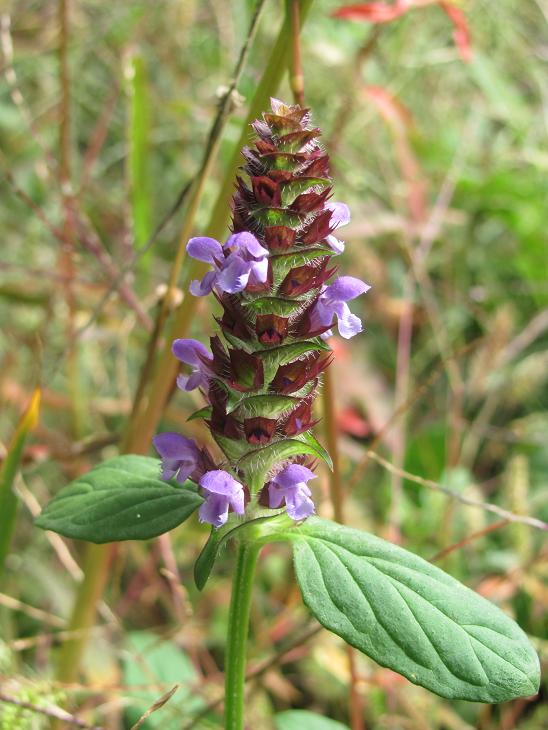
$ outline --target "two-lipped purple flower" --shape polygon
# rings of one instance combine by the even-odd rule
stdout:
[[[201,487],[204,499],[199,511],[199,519],[217,528],[226,523],[230,508],[238,515],[243,515],[245,510],[245,498],[243,485],[227,472],[219,469],[204,470],[202,452],[194,441],[174,432],[165,432],[155,436],[153,440],[156,449],[162,458],[162,467],[161,478],[165,480],[173,479],[182,484],[190,478]],[[269,506],[274,509],[286,504],[288,516],[295,520],[302,520],[314,513],[315,509],[307,482],[317,477],[312,470],[299,464],[290,464],[273,477],[268,486]]]
[[[270,482],[268,486],[269,506],[273,508],[278,508],[285,503],[289,517],[296,521],[304,519],[315,512],[314,504],[311,498],[311,491],[306,482],[316,478],[316,474],[305,466],[298,464],[291,464],[279,472]]]
[[[226,523],[230,507],[236,514],[243,515],[245,507],[244,492],[243,485],[236,480],[227,472],[223,470],[204,470],[202,452],[194,441],[174,432],[166,432],[155,435],[153,442],[156,449],[162,458],[162,468],[161,477],[164,481],[173,479],[182,484],[190,478],[202,488],[204,500],[199,510],[199,519],[217,528]]]
[[[363,331],[363,325],[359,317],[351,312],[347,302],[370,290],[369,285],[357,278],[348,276],[341,276],[331,284],[323,287],[319,297],[311,312],[311,330],[315,330],[332,325],[335,316],[337,319],[338,331],[343,338],[348,339]],[[332,331],[328,330],[321,336],[325,338],[332,335]]]
[[[332,211],[330,222],[331,228],[337,229],[348,224],[350,221],[350,210],[346,204],[339,202],[328,202],[325,207]],[[336,254],[340,254],[344,252],[345,248],[345,243],[341,241],[334,235],[330,234],[325,239],[328,244]]]
[[[192,477],[195,482],[203,475],[203,469],[200,473],[201,459],[201,452],[195,441],[174,432],[165,432],[156,435],[153,439],[154,446],[162,458],[162,466],[161,479],[166,480],[174,479],[181,484]]]
[[[245,510],[245,503],[243,485],[236,480],[227,472],[223,470],[213,470],[205,473],[198,483],[205,493],[205,500],[199,511],[199,521],[208,523],[219,529],[227,520],[230,507],[237,515],[243,515]]]
[[[172,351],[176,358],[185,364],[190,365],[193,369],[191,375],[187,376],[180,374],[177,379],[177,384],[180,389],[186,391],[190,391],[200,387],[207,391],[209,379],[211,372],[207,365],[207,361],[213,361],[213,356],[202,343],[194,339],[176,339],[172,345]]]
[[[248,284],[260,284],[267,281],[268,273],[268,250],[262,246],[254,235],[248,232],[240,232],[230,236],[224,245],[215,239],[208,237],[195,237],[189,240],[186,249],[190,256],[198,260],[213,265],[213,270],[206,273],[201,281],[195,280],[190,283],[190,292],[195,296],[204,296],[210,293],[214,288],[219,291],[233,294],[244,290]]]

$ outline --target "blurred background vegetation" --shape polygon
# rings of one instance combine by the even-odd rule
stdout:
[[[222,694],[223,647],[232,565],[230,552],[224,554],[203,594],[194,589],[191,569],[208,532],[194,520],[172,534],[170,543],[126,543],[118,550],[78,683],[56,683],[54,665],[80,576],[81,546],[32,528],[32,514],[69,480],[118,450],[145,357],[150,328],[164,294],[186,212],[180,205],[151,245],[149,238],[199,168],[211,125],[247,34],[255,5],[249,0],[169,0],[110,3],[99,0],[4,0],[1,11],[0,162],[0,442],[4,459],[17,422],[37,385],[43,388],[40,422],[25,447],[16,487],[20,502],[16,532],[0,589],[0,693],[41,708],[63,707],[101,728],[130,728],[147,708],[175,684],[181,685],[173,697],[145,721],[144,728],[219,727],[218,707],[203,711]],[[374,288],[353,308],[366,319],[366,333],[349,343],[337,340],[334,370],[339,444],[347,523],[399,542],[437,564],[515,616],[546,661],[546,549],[541,531],[464,504],[440,492],[440,485],[465,498],[548,521],[548,264],[546,230],[548,4],[543,0],[470,0],[460,3],[469,27],[471,47],[453,42],[453,24],[437,3],[414,9],[392,22],[378,25],[332,17],[342,1],[313,1],[302,35],[306,98],[332,159],[336,199],[349,203],[353,214],[340,271],[365,278]],[[248,728],[323,730],[316,716],[277,714],[294,708],[317,713],[354,729],[465,730],[534,730],[548,725],[548,714],[539,697],[495,707],[439,699],[359,655],[350,673],[347,652],[338,637],[315,630],[295,587],[288,550],[272,545],[262,555],[252,615]],[[284,14],[283,2],[267,0],[191,230],[203,233]],[[206,439],[201,426],[185,420],[201,403],[190,394],[176,393],[164,414],[161,426]],[[0,727],[6,730],[47,727],[47,716],[0,702]],[[209,304],[201,301],[190,334],[203,340],[212,331]],[[321,515],[333,515],[325,472],[314,493]],[[292,98],[286,77],[276,96]]]

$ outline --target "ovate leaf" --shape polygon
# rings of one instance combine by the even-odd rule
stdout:
[[[61,490],[46,506],[35,522],[40,528],[56,532],[67,537],[102,543],[125,540],[153,538],[174,528],[185,520],[199,507],[203,500],[191,483],[180,485],[175,482],[165,482],[160,479],[160,466],[158,460],[144,456],[126,455],[105,461]]]
[[[310,518],[301,526],[288,534],[293,541],[296,571],[304,601],[320,623],[378,662],[443,697],[493,703],[536,694],[539,684],[539,663],[535,652],[521,629],[505,614],[489,602],[436,567],[403,549],[371,535],[316,518]]]

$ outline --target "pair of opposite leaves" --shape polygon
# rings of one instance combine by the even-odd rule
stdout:
[[[277,525],[276,518],[266,519],[262,541],[290,540],[294,551],[296,574],[304,602],[322,625],[379,663],[443,697],[485,702],[500,702],[537,693],[540,674],[538,657],[523,631],[502,611],[430,563],[405,550],[372,535],[313,517],[298,526]],[[148,457],[128,455],[107,460],[60,491],[37,518],[37,526],[73,538],[99,543],[136,539],[150,539],[174,528],[189,517],[203,501],[194,485],[160,481],[158,461]],[[196,578],[200,588],[206,583],[220,544],[230,533],[217,540],[213,536],[197,564]]]

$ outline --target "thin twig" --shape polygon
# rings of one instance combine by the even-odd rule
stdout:
[[[402,469],[398,469],[388,461],[372,450],[367,450],[368,457],[383,467],[391,473],[396,473],[400,476],[408,480],[435,491],[441,492],[447,496],[469,506],[479,508],[494,513],[506,520],[513,522],[521,523],[542,530],[548,530],[548,523],[534,517],[521,515],[506,510],[494,504],[466,497],[445,487],[438,483],[413,474]]]
[[[474,541],[509,524],[508,520],[504,519],[496,522],[463,538],[459,541],[443,549],[430,558],[430,562],[435,562],[439,561],[456,550],[464,547]]]
[[[62,628],[66,625],[66,621],[62,618],[20,601],[10,596],[0,592],[0,605],[14,611],[19,611],[42,623],[46,623],[57,627]]]
[[[172,688],[153,703],[132,727],[131,730],[137,730],[142,727],[142,726],[150,715],[163,707],[171,698],[175,693],[180,686],[176,684]]]
[[[416,389],[408,399],[395,409],[390,417],[377,433],[370,445],[371,450],[375,448],[382,440],[386,434],[401,415],[405,413],[418,399],[424,395],[446,370],[446,363],[442,359],[439,364],[433,370],[427,379],[421,384]],[[358,483],[363,473],[369,459],[369,451],[366,451],[363,457],[354,468],[353,473],[348,482],[348,490],[352,490]],[[480,337],[467,344],[461,348],[452,355],[453,360],[459,358],[467,354],[484,341],[485,337]]]
[[[78,216],[76,222],[81,236],[80,241],[84,248],[97,259],[110,279],[111,284],[101,301],[102,305],[110,299],[114,290],[118,290],[120,296],[134,311],[144,327],[149,329],[151,325],[150,319],[142,309],[139,299],[124,279],[129,270],[119,269],[104,248],[96,233]],[[66,246],[67,238],[64,231],[60,229],[51,222],[40,208],[25,191],[20,188],[9,170],[4,168],[3,174],[15,195],[36,214],[39,219],[55,238],[59,241],[62,246]],[[101,311],[101,304],[90,321],[75,331],[74,335],[77,340]]]

